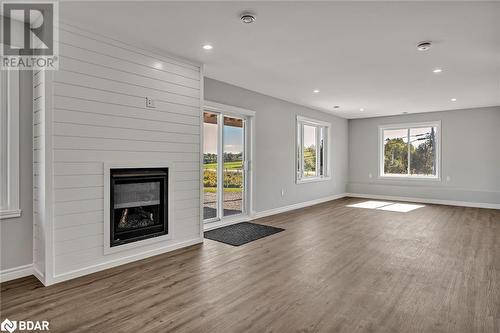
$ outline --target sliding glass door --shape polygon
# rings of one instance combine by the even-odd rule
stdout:
[[[220,221],[226,217],[245,214],[246,196],[246,139],[245,117],[209,112],[204,112],[204,142],[203,146],[204,190],[204,222]]]

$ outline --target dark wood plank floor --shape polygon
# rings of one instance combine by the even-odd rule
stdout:
[[[295,332],[500,332],[500,211],[483,209],[431,205],[406,213],[346,207],[364,199],[347,198],[262,219],[256,222],[286,228],[284,232],[238,247],[206,240],[204,244],[147,259],[45,288],[33,276],[1,284],[1,319],[50,320],[51,332]]]

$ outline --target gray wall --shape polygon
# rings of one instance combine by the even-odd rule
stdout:
[[[254,200],[254,211],[258,212],[337,194],[344,193],[347,179],[348,137],[348,121],[344,119],[241,88],[222,82],[207,78],[205,78],[205,99],[212,101],[250,109],[256,111],[256,119],[255,132],[256,140],[254,173],[255,177]],[[331,167],[332,179],[328,181],[303,184],[295,184],[295,141],[296,115],[306,116],[332,123],[332,138],[330,144]],[[281,188],[285,189],[285,196],[281,197]]]
[[[500,203],[500,107],[492,107],[395,116],[349,120],[349,179],[347,191],[352,193],[410,197],[485,203]],[[441,181],[427,181],[403,180],[393,181],[378,179],[378,126],[384,124],[432,121],[441,120],[442,137],[441,154]],[[374,178],[369,178],[370,172]]]
[[[32,250],[33,238],[32,233],[33,207],[32,171],[32,75],[31,71],[20,71],[20,89],[19,94],[20,102],[19,106],[20,110],[20,187],[20,208],[23,214],[18,218],[0,220],[0,237],[1,243],[0,270],[3,270],[32,263]]]

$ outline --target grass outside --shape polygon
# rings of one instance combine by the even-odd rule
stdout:
[[[241,188],[240,188],[224,188],[224,192],[238,193],[243,191],[242,190]],[[204,187],[204,192],[209,193],[216,193],[217,188],[215,187]]]
[[[242,161],[235,161],[233,162],[225,162],[224,165],[224,169],[230,170],[233,169],[241,169],[242,167]],[[203,165],[204,169],[209,170],[216,170],[217,163],[207,163]]]

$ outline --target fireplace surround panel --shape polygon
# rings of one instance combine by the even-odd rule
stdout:
[[[59,25],[64,31],[59,40],[66,45],[60,56],[70,56],[73,60],[57,71],[33,71],[33,182],[34,192],[33,221],[33,272],[44,285],[49,285],[202,242],[203,230],[200,214],[200,146],[201,128],[199,121],[203,99],[203,75],[201,65],[175,57],[120,42],[120,36],[108,38],[105,31],[93,32],[90,26],[79,27],[59,21]],[[158,194],[159,184],[138,184],[133,192],[126,182],[118,189],[113,212],[113,224],[117,232],[115,243],[111,247],[110,169],[168,169],[167,182],[164,186],[164,199]],[[104,71],[96,71],[93,65],[83,65],[76,59],[87,59],[91,53],[95,63],[105,63],[110,66]],[[146,95],[155,101],[155,109],[146,108],[144,104]],[[123,71],[125,62],[135,69],[134,73]],[[160,62],[165,70],[154,68]],[[109,62],[110,57],[121,60]],[[137,194],[134,199],[128,192]]]

